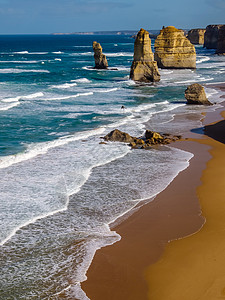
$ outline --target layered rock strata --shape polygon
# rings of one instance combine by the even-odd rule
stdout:
[[[135,81],[142,82],[152,82],[159,81],[160,79],[160,75],[158,69],[157,64],[154,60],[154,56],[152,51],[151,48],[151,38],[150,40],[148,31],[142,29],[138,32],[134,45],[134,55],[132,64],[130,72],[130,78]]]
[[[191,29],[188,33],[187,37],[192,44],[196,44],[203,45],[204,43],[204,35],[206,31],[206,29]]]
[[[188,87],[185,91],[185,97],[187,100],[187,104],[191,104],[206,105],[212,105],[212,103],[207,99],[204,88],[203,86],[197,83],[196,83],[189,86]]]
[[[225,25],[224,25],[219,28],[218,41],[217,45],[216,54],[225,55]]]
[[[173,136],[169,134],[162,134],[153,131],[147,130],[146,131],[144,137],[140,137],[140,138],[130,136],[128,133],[123,132],[119,131],[121,130],[115,129],[105,136],[102,138],[106,141],[112,141],[121,142],[129,144],[132,148],[137,149],[146,149],[155,145],[159,145],[161,144],[165,145],[178,140],[182,137],[180,136]]]
[[[108,67],[108,63],[106,57],[102,52],[102,48],[100,44],[95,41],[93,43],[94,56],[95,62],[95,68],[98,69],[107,69]]]
[[[155,42],[155,53],[154,57],[157,62],[159,68],[177,68],[175,69],[185,68],[196,69],[196,54],[194,45],[185,37],[183,31],[176,28],[172,26],[167,27],[162,29]]]
[[[217,49],[218,39],[219,35],[219,31],[222,26],[225,26],[223,25],[208,25],[206,28],[206,30],[204,38],[204,47],[208,49]]]

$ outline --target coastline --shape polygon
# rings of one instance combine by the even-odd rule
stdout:
[[[153,201],[141,207],[127,219],[117,226],[112,229],[122,236],[121,240],[111,246],[100,249],[96,254],[87,273],[87,280],[81,284],[82,288],[90,299],[143,299],[164,299],[167,294],[164,289],[165,281],[161,280],[161,276],[162,270],[158,271],[158,281],[156,284],[155,273],[155,269],[165,256],[164,249],[168,250],[173,243],[167,243],[174,240],[182,241],[187,239],[182,238],[189,236],[196,236],[205,223],[204,210],[202,216],[198,198],[198,193],[196,193],[202,185],[201,178],[203,171],[211,160],[211,155],[212,151],[208,152],[213,143],[209,137],[193,132],[189,134],[187,141],[183,141],[172,144],[176,147],[193,153],[194,157],[191,159],[189,167],[180,173],[165,190],[158,195]],[[224,108],[206,114],[204,123],[211,123],[220,119],[218,111],[224,110]],[[164,296],[154,297],[156,292],[165,292]],[[171,278],[171,273],[172,267],[170,266],[167,273]],[[224,87],[218,86],[222,91]],[[183,295],[181,288],[181,293],[177,296]]]

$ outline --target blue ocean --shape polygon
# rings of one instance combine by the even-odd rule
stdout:
[[[114,243],[121,238],[116,232],[110,229],[110,224],[126,214],[143,201],[151,201],[176,177],[178,173],[188,167],[192,154],[167,145],[149,150],[131,150],[128,145],[116,143],[101,144],[101,137],[116,128],[135,136],[142,136],[146,129],[155,130],[163,133],[184,134],[193,128],[201,128],[202,113],[219,108],[221,104],[220,91],[206,86],[206,92],[209,100],[216,104],[211,107],[186,106],[184,92],[189,84],[196,82],[203,84],[225,82],[225,56],[214,56],[214,50],[207,50],[200,46],[196,46],[197,58],[197,70],[160,70],[161,82],[154,84],[136,84],[128,78],[133,55],[134,41],[131,37],[123,35],[3,35],[0,38],[0,174],[1,181],[0,198],[0,277],[0,299],[62,299],[88,299],[79,284],[86,279],[85,274],[97,249]],[[109,70],[95,70],[92,44],[95,40],[101,43],[109,65]]]

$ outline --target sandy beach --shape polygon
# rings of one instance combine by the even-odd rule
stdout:
[[[225,225],[224,217],[225,203],[223,203],[225,190],[225,172],[223,167],[225,144],[225,122],[223,118],[225,114],[219,114],[223,109],[207,114],[204,125],[219,121],[215,124],[205,127],[205,136],[193,130],[187,140],[175,143],[174,146],[193,153],[194,157],[190,160],[190,166],[178,175],[170,185],[151,202],[143,206],[127,219],[113,229],[121,235],[121,241],[116,243],[111,246],[100,249],[96,254],[87,274],[87,280],[81,285],[88,297],[93,300],[134,299],[174,299],[225,299],[223,266],[225,261],[224,253],[225,247],[224,231]]]

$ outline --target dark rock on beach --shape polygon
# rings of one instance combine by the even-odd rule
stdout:
[[[165,145],[178,140],[182,137],[180,136],[173,136],[169,134],[163,134],[161,135],[160,133],[148,130],[146,130],[144,137],[140,137],[140,138],[130,136],[128,133],[122,132],[120,130],[116,129],[107,134],[105,137],[102,138],[106,141],[115,141],[119,142],[128,143],[132,148],[137,149],[147,149],[155,145],[159,145],[161,144]]]
[[[212,105],[212,103],[207,99],[204,88],[203,86],[197,83],[196,83],[189,86],[188,87],[185,91],[185,97],[187,100],[187,104],[191,104],[206,105]]]
[[[107,69],[108,67],[108,63],[106,57],[102,52],[102,48],[100,44],[95,41],[93,43],[94,56],[95,62],[95,68],[98,69]]]

